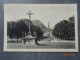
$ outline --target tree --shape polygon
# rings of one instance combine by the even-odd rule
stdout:
[[[33,29],[30,30],[33,32],[35,31],[37,34],[37,38],[39,38],[43,36],[43,32],[41,28],[37,26],[34,25]]]
[[[38,40],[40,38],[43,36],[43,32],[41,28],[35,25],[30,26],[32,27],[31,30],[33,36],[33,32],[36,32],[37,34],[37,38],[35,40],[35,44],[38,45],[39,45]]]
[[[75,21],[74,16],[73,16],[69,18],[69,22],[70,24],[69,28],[70,38],[68,39],[72,39],[75,40],[75,26],[74,19]]]
[[[29,29],[28,28],[24,21],[23,20],[25,19],[20,19],[22,20],[19,20],[15,22],[13,21],[7,22],[7,34],[9,37],[9,38],[13,39],[11,38],[16,38],[18,42],[18,38],[22,38],[22,32],[26,32],[27,33]]]
[[[15,32],[14,33],[16,39],[17,37],[17,41],[18,43],[18,38],[21,38],[22,41],[22,32],[23,32],[25,33],[23,34],[28,33],[29,28],[28,27],[23,20],[20,20],[15,23],[15,27],[14,28]],[[24,36],[25,38],[25,35]]]
[[[7,22],[7,34],[9,37],[10,39],[11,37],[11,41],[13,37],[14,39],[14,32],[13,34],[14,30],[15,22],[13,21],[9,22]]]
[[[74,22],[74,18],[72,17],[68,18],[72,20],[66,21],[68,20],[65,20],[61,21],[55,25],[53,30],[52,33],[54,36],[60,39],[70,40],[74,40],[75,38],[74,23],[73,20]]]

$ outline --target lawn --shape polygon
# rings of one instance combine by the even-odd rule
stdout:
[[[37,42],[41,45],[37,45],[33,42],[34,43],[28,43],[30,42],[23,44],[24,43],[20,42],[20,39],[18,43],[17,44],[16,40],[11,40],[13,41],[9,40],[8,39],[7,48],[10,49],[75,49],[75,41],[71,41],[67,40],[69,41],[64,40],[56,41],[58,40],[49,41],[49,38],[46,38]]]

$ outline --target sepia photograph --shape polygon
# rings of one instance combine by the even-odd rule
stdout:
[[[7,52],[78,52],[78,21],[77,17],[78,19],[77,12],[77,4],[4,4],[4,51]]]

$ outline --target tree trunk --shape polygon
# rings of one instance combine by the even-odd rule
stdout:
[[[35,39],[35,44],[38,45],[39,45],[38,40],[38,38]]]

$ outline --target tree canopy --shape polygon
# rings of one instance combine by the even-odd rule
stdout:
[[[31,32],[33,36],[33,32],[36,32],[37,33],[37,37],[41,37],[43,34],[43,32],[41,28],[37,26],[34,25],[30,20],[26,19],[21,19],[19,20],[14,22],[14,21],[7,22],[7,34],[9,37],[10,38],[17,38],[17,39],[22,37],[22,32],[24,33],[23,35],[25,35],[25,33],[28,35],[29,27],[29,21],[31,23],[30,27],[31,25]]]
[[[74,22],[74,17],[70,17],[68,22],[68,20],[63,20],[58,23],[55,25],[53,30],[52,33],[54,36],[60,39],[70,40],[74,40],[75,39],[75,35]]]

